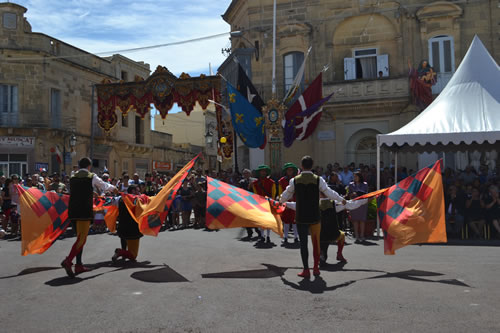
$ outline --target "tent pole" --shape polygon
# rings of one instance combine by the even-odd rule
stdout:
[[[398,158],[398,153],[396,149],[395,153],[395,157],[394,170],[394,184],[396,184],[398,180],[397,178],[397,174]]]
[[[380,190],[380,150],[379,137],[378,135],[376,136],[377,142],[377,154],[376,169],[377,173],[376,177],[377,181],[376,187],[377,185],[377,190]],[[377,238],[381,237],[380,236],[380,222],[378,213],[376,217],[377,229]]]
[[[443,163],[443,173],[445,168],[446,162],[445,164],[446,158],[445,157],[445,153],[443,150],[443,157],[442,155]]]

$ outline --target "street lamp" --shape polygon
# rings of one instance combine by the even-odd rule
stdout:
[[[252,43],[249,39],[245,37],[242,31],[231,31],[230,34],[231,38],[242,38],[252,45]],[[255,58],[257,62],[259,59],[259,42],[257,41],[255,41],[254,46],[250,48],[254,48]]]

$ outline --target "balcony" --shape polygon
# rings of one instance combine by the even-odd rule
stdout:
[[[356,102],[368,100],[394,98],[407,98],[409,95],[409,81],[407,77],[402,77],[400,78],[394,78],[370,80],[355,80],[329,83],[325,83],[323,89],[323,95],[327,95],[333,92],[335,93],[332,99],[334,103],[341,103]]]

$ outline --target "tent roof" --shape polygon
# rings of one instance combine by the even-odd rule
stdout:
[[[418,145],[423,146],[440,144],[445,145],[451,144],[458,145],[464,144],[469,145],[473,143],[479,144],[500,142],[500,68],[476,35],[470,47],[456,72],[438,97],[421,113],[409,123],[398,130],[388,134],[378,135],[379,145],[394,146],[411,146]]]

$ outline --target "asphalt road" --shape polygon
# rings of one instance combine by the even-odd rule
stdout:
[[[256,248],[250,243],[237,240],[244,234],[239,230],[224,230],[217,232],[206,232],[197,229],[160,233],[159,238],[143,237],[137,264],[111,265],[110,258],[120,241],[117,237],[105,234],[89,236],[83,258],[94,270],[70,280],[59,265],[69,250],[75,238],[60,239],[44,255],[20,256],[20,241],[0,241],[0,332],[423,332],[500,332],[500,271],[499,246],[410,246],[399,250],[395,256],[384,256],[381,241],[365,245],[347,245],[343,253],[349,262],[343,267],[333,260],[317,279],[303,280],[296,275],[300,270],[299,249],[281,247],[277,235],[270,236],[277,245],[271,248]],[[336,245],[330,248],[330,257],[334,259]]]

